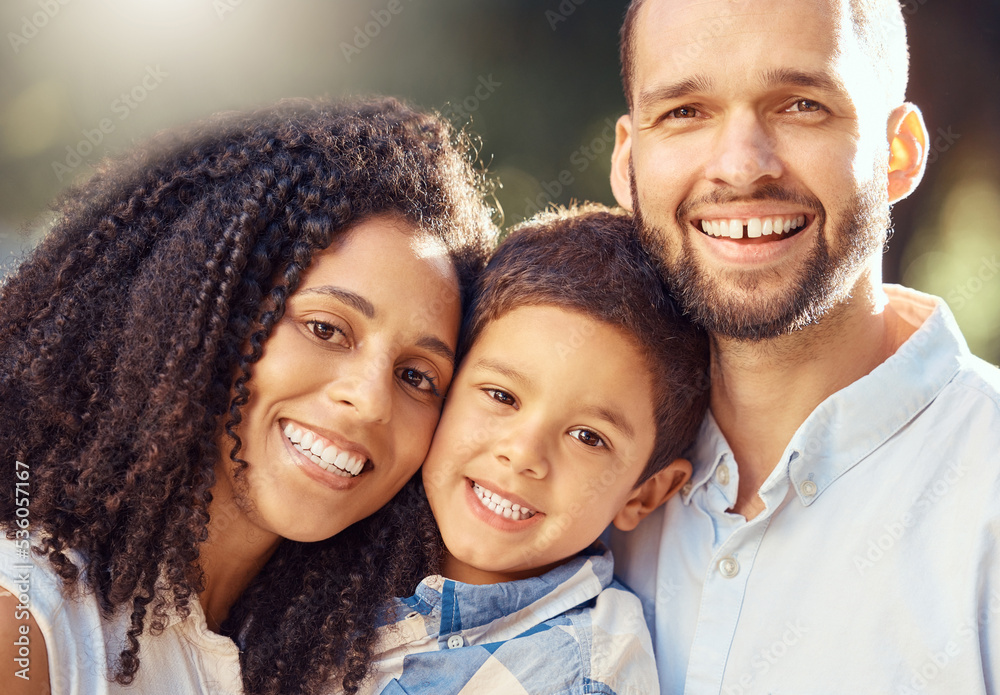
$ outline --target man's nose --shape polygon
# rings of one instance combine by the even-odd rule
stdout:
[[[773,134],[763,121],[761,115],[750,109],[741,109],[727,115],[716,134],[705,173],[706,177],[718,184],[722,184],[743,191],[748,191],[759,185],[763,179],[777,179],[783,174],[782,162],[777,154]]]

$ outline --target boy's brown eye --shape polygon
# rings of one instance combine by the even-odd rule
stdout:
[[[597,434],[590,430],[581,428],[577,429],[571,430],[569,434],[584,444],[591,447],[597,447],[606,446],[604,440]]]
[[[511,394],[499,389],[485,389],[485,391],[490,397],[499,402],[506,405],[516,405],[516,400]]]

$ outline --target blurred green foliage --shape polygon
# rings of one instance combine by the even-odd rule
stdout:
[[[495,194],[506,226],[550,204],[587,199],[614,203],[607,180],[614,121],[625,110],[618,77],[617,36],[626,0],[73,0],[9,0],[0,7],[0,24],[7,38],[0,50],[0,249],[8,265],[44,229],[46,204],[66,185],[88,174],[94,161],[158,130],[221,110],[242,109],[288,97],[377,92],[402,96],[421,106],[437,109],[478,137],[479,159],[500,185]],[[918,192],[894,208],[895,233],[885,256],[886,281],[902,282],[949,298],[975,352],[996,363],[1000,357],[1000,275],[982,270],[1000,241],[1000,136],[1000,4],[994,0],[905,0],[912,58],[909,98],[922,107],[932,135],[932,163]]]

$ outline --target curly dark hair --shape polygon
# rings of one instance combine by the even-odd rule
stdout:
[[[37,547],[70,589],[84,580],[106,614],[124,608],[130,622],[113,676],[119,684],[130,684],[140,666],[138,636],[163,630],[172,611],[186,617],[204,584],[198,547],[207,537],[220,423],[237,441],[229,456],[243,470],[236,433],[255,361],[314,255],[355,224],[378,213],[396,214],[437,236],[449,250],[464,299],[492,244],[494,229],[483,199],[482,176],[473,172],[460,139],[444,120],[390,99],[364,99],[346,102],[288,101],[252,113],[228,114],[155,136],[148,144],[100,167],[94,176],[58,199],[59,220],[0,290],[0,450],[3,461],[25,461],[31,466],[31,523]],[[412,481],[384,509],[325,542],[299,543],[285,540],[237,602],[222,628],[240,644],[244,686],[247,693],[314,692],[334,674],[342,675],[345,691],[354,692],[368,670],[377,611],[389,597],[409,594],[421,578],[435,569],[439,544],[433,524],[413,522],[425,503],[417,481]],[[14,484],[0,489],[0,526],[12,537],[16,511]],[[80,550],[86,565],[78,568],[66,553]]]

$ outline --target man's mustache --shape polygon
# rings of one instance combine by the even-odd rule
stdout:
[[[750,193],[740,194],[724,189],[717,189],[695,199],[685,199],[678,208],[677,215],[678,220],[689,219],[691,211],[705,206],[746,203],[751,202],[773,202],[790,203],[804,208],[812,212],[819,213],[823,212],[823,207],[819,200],[814,197],[795,191],[776,183],[764,183]]]

